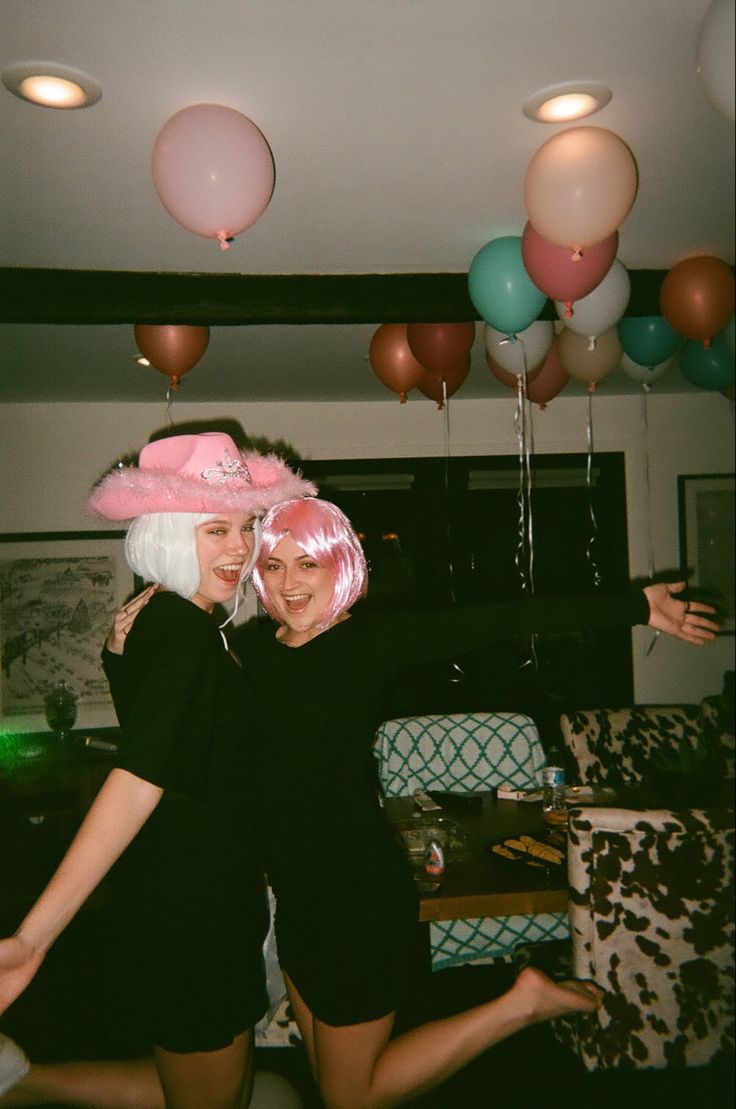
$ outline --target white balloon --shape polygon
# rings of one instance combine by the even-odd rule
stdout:
[[[735,97],[735,65],[736,37],[734,29],[735,17],[735,0],[713,0],[704,18],[699,34],[696,57],[698,74],[709,99],[718,112],[733,122],[736,118]]]
[[[515,340],[503,332],[499,331],[488,324],[484,325],[484,342],[486,352],[498,366],[510,373],[521,377],[525,371],[530,373],[542,365],[550,349],[554,335],[554,325],[552,321],[537,320],[516,335]],[[526,357],[526,368],[523,362]]]
[[[607,274],[596,288],[589,294],[574,303],[572,317],[564,318],[568,307],[564,302],[555,301],[555,308],[558,316],[569,330],[592,339],[605,332],[617,324],[624,314],[630,298],[630,279],[625,266],[616,259]]]
[[[653,366],[643,366],[635,362],[624,352],[621,359],[620,368],[630,378],[640,384],[650,384],[658,379],[673,366],[676,360],[676,355],[672,356],[660,364]]]

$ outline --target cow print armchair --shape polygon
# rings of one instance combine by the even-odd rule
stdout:
[[[701,795],[706,796],[708,784],[721,782],[734,776],[734,732],[732,700],[720,695],[706,698],[699,704],[661,705],[642,705],[625,708],[604,708],[571,712],[560,716],[560,728],[572,767],[572,776],[581,785],[613,789],[646,783],[669,766],[673,772],[678,768],[689,777],[691,791],[699,786]]]
[[[589,1070],[600,1068],[658,1068],[701,1065],[734,1050],[734,815],[732,809],[673,811],[589,807],[570,810],[568,867],[574,976],[595,981],[607,992],[599,1012],[561,1019],[553,1024],[557,1038],[577,1052]]]

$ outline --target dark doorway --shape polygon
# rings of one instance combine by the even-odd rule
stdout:
[[[547,597],[613,595],[629,589],[624,456],[620,453],[600,453],[591,462],[582,454],[534,457],[530,483],[515,457],[398,458],[304,462],[304,474],[318,482],[321,496],[334,501],[347,513],[362,538],[371,573],[367,605],[398,608],[436,608],[529,596]],[[555,739],[558,715],[566,709],[631,703],[633,696],[631,642],[629,629],[614,629],[604,632],[548,635],[529,641],[510,640],[487,649],[403,674],[394,691],[391,715],[495,709],[525,711],[536,720],[546,742]]]

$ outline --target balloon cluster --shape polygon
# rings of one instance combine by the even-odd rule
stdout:
[[[369,361],[374,372],[381,382],[399,395],[401,403],[405,403],[409,391],[416,386],[426,396],[436,401],[441,410],[445,402],[462,384],[469,370],[470,352],[475,336],[475,324],[471,322],[456,323],[438,323],[384,324],[379,326],[372,338],[369,349]]]
[[[515,388],[526,388],[528,396],[544,404],[562,390],[571,376],[586,382],[591,389],[620,363],[623,352],[615,328],[625,311],[630,297],[630,281],[625,267],[616,258],[619,228],[632,206],[637,192],[637,168],[627,144],[611,131],[596,127],[576,127],[554,135],[534,154],[526,173],[523,192],[528,218],[521,237],[508,236],[490,241],[473,257],[468,276],[469,297],[491,332],[486,331],[486,356],[491,373]],[[565,325],[556,343],[553,328],[530,334],[547,298],[553,299],[558,317]],[[493,338],[496,332],[521,344],[522,362],[507,344],[507,357],[516,364],[513,370],[499,358],[500,340]],[[508,381],[500,370],[514,375]],[[544,333],[543,350],[538,344]]]
[[[487,242],[473,258],[468,275],[469,296],[485,324],[486,363],[497,379],[543,405],[560,392],[571,377],[586,383],[590,391],[618,366],[641,385],[653,382],[672,365],[678,349],[684,374],[701,387],[722,389],[733,383],[733,355],[720,335],[733,313],[734,281],[732,270],[718,258],[687,258],[668,273],[661,290],[661,316],[625,318],[631,292],[628,271],[616,257],[619,227],[634,204],[638,183],[637,166],[629,148],[614,132],[598,127],[574,127],[553,136],[532,157],[522,187],[528,218],[521,237],[507,236]],[[547,298],[551,299],[563,328],[557,337],[537,319]]]

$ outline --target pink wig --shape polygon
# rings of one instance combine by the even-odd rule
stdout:
[[[334,592],[322,622],[327,627],[343,612],[348,610],[367,591],[367,567],[364,553],[359,540],[349,520],[339,508],[330,502],[314,498],[288,500],[269,510],[262,522],[262,536],[260,553],[253,571],[252,579],[259,598],[266,610],[275,620],[279,617],[270,605],[263,575],[264,567],[279,543],[287,534],[320,566],[330,569],[335,577]]]

